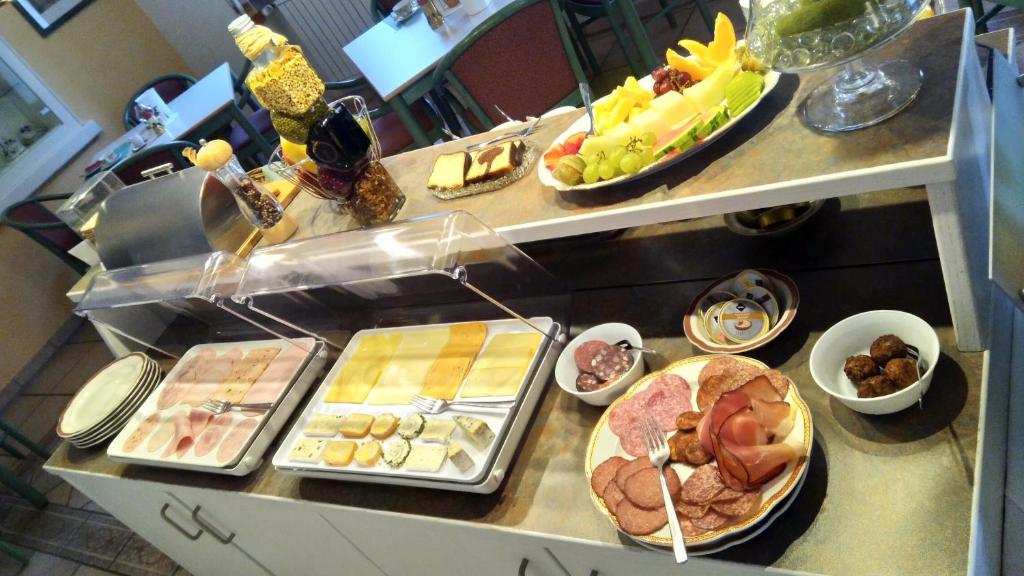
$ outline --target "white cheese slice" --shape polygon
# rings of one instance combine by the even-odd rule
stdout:
[[[456,427],[455,421],[447,419],[432,419],[427,421],[420,438],[424,442],[430,443],[447,444],[451,437]]]
[[[297,441],[289,453],[289,460],[297,462],[312,463],[314,464],[319,463],[326,448],[329,441],[326,439],[318,439],[304,438]]]
[[[413,447],[405,461],[406,470],[424,472],[438,472],[447,457],[448,449],[443,446],[435,446],[419,445]]]
[[[448,445],[448,458],[460,471],[464,473],[471,469],[475,465],[471,457],[465,450],[460,443],[453,441]]]

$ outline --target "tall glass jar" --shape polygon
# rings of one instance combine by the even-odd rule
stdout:
[[[284,209],[271,192],[260,183],[253,179],[249,175],[241,166],[236,157],[232,155],[230,161],[210,172],[231,191],[242,214],[253,226],[265,230],[273,227],[280,222],[284,214]]]
[[[306,152],[317,163],[320,188],[324,195],[337,203],[338,208],[348,213],[362,226],[386,223],[394,220],[404,204],[406,198],[388,171],[381,163],[381,147],[364,100],[358,95],[344,97],[329,104],[331,112],[327,119],[310,129]]]

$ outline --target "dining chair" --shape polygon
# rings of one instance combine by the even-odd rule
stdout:
[[[148,180],[142,173],[153,168],[170,163],[173,172],[190,167],[193,164],[183,157],[182,151],[187,147],[198,148],[196,144],[185,141],[175,141],[164,144],[148,147],[114,165],[110,170],[127,186]]]
[[[15,203],[6,208],[0,215],[0,224],[9,226],[20,231],[53,254],[78,273],[83,274],[89,269],[89,265],[70,254],[69,251],[82,241],[78,234],[42,204],[51,201],[62,201],[68,199],[72,193],[35,196]],[[1,446],[6,450],[6,445]]]
[[[672,28],[677,27],[673,12],[689,0],[657,0],[660,8],[657,12],[641,19],[644,29],[643,34],[633,35],[632,40],[640,51],[639,58],[635,58],[631,50],[630,29],[618,3],[632,0],[562,0],[562,4],[577,43],[592,73],[599,72],[599,65],[586,36],[586,28],[603,18],[607,19],[611,30],[626,58],[627,62],[634,74],[640,77],[650,73],[654,66],[650,64],[650,54],[655,54],[645,29],[658,19],[664,17]],[[708,30],[713,34],[714,20],[705,0],[693,0]]]
[[[146,84],[130,97],[124,111],[123,121],[126,129],[130,129],[140,123],[140,119],[135,116],[135,100],[143,93],[153,87],[165,102],[170,102],[196,83],[196,78],[186,74],[175,73],[157,77]]]
[[[369,0],[370,4],[371,12],[374,17],[375,21],[379,21],[390,15],[394,6],[400,1],[398,0]]]
[[[555,107],[580,104],[579,83],[586,81],[558,0],[516,0],[489,17],[448,53],[436,67],[433,76],[435,91],[445,87],[455,98],[454,106],[462,108],[467,124],[485,131],[506,120],[496,106],[514,118],[540,115]]]
[[[375,130],[381,145],[383,157],[391,156],[414,148],[414,139],[399,117],[392,110],[388,102],[380,102],[365,78],[360,75],[345,80],[325,82],[326,92],[325,98],[329,101],[357,92],[366,99]],[[411,106],[413,113],[422,129],[432,141],[440,138],[440,132],[433,127],[441,126],[437,114],[421,99]]]

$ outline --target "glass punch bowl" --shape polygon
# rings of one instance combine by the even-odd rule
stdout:
[[[839,73],[813,90],[801,105],[805,121],[814,128],[830,132],[855,130],[876,124],[898,113],[913,101],[921,87],[923,75],[920,69],[902,59],[868,65],[862,58],[865,52],[888,42],[910,26],[927,7],[927,0],[752,0],[746,36],[748,48],[753,55],[769,66],[781,72],[798,73],[833,67],[844,66]]]

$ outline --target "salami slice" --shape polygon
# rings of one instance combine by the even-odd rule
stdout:
[[[649,510],[638,507],[627,499],[622,499],[616,507],[615,514],[621,528],[629,534],[639,536],[654,533],[667,524],[667,515],[664,507],[653,510]]]
[[[653,467],[638,471],[626,480],[624,492],[627,498],[639,507],[650,509],[664,507],[664,501],[657,469]],[[670,467],[665,467],[664,474],[668,488],[673,500],[678,500],[681,486],[678,476]]]
[[[696,430],[698,424],[703,416],[703,412],[691,411],[687,411],[676,417],[676,426],[679,431],[687,432]]]
[[[581,372],[577,378],[576,383],[577,390],[583,392],[588,392],[597,390],[603,387],[603,382],[593,374],[588,372]]]
[[[624,489],[626,481],[630,476],[645,468],[653,467],[646,458],[638,458],[620,467],[617,471],[614,477],[614,481],[620,490]]]
[[[698,386],[704,387],[708,379],[717,376],[731,377],[736,373],[737,369],[743,365],[740,361],[731,356],[725,355],[720,355],[713,358],[703,367],[698,377]]]
[[[608,346],[605,348],[597,351],[593,356],[591,360],[591,372],[603,381],[611,380],[625,373],[632,367],[634,360],[633,356],[629,352],[618,346]]]
[[[625,496],[616,483],[614,481],[609,482],[602,495],[606,507],[610,512],[614,513],[619,502],[626,498]]]
[[[574,351],[574,360],[577,367],[581,372],[592,372],[592,360],[596,353],[612,346],[600,340],[591,340],[583,343]]]
[[[614,480],[616,472],[630,461],[618,456],[613,456],[603,462],[594,469],[591,476],[591,486],[593,491],[599,495],[603,494],[608,484]]]
[[[707,532],[708,531],[697,527],[693,524],[691,516],[690,518],[680,513],[677,516],[679,520],[680,526],[685,537],[695,537]]]
[[[760,504],[761,500],[761,494],[760,490],[744,492],[740,497],[732,500],[721,502],[716,501],[711,504],[712,510],[725,515],[735,517],[740,517],[745,516]]]
[[[137,449],[157,426],[160,420],[159,414],[153,414],[144,419],[126,440],[123,446],[125,452],[130,453]]]
[[[697,518],[705,515],[710,506],[709,504],[699,505],[688,504],[682,501],[681,501],[676,504],[676,510],[681,514],[689,518]]]
[[[698,528],[709,531],[716,530],[722,527],[730,520],[729,516],[724,515],[717,512],[713,509],[709,509],[705,515],[699,518],[692,519],[692,524]]]
[[[696,469],[692,475],[683,483],[681,497],[683,501],[692,504],[701,504],[710,503],[716,495],[722,491],[725,487],[721,479],[717,466],[710,464],[706,464]]]
[[[741,491],[734,490],[728,487],[726,487],[714,497],[712,501],[719,502],[729,501],[734,500],[739,498],[745,494],[745,492]]]
[[[722,385],[722,393],[730,392],[740,387],[757,376],[762,370],[752,365],[741,363],[736,370],[731,376],[726,378]]]
[[[647,459],[648,454],[646,446],[644,442],[643,435],[639,425],[635,425],[630,430],[620,437],[620,443],[624,451],[630,455],[638,458]]]
[[[769,379],[772,385],[778,392],[782,398],[785,398],[788,392],[790,383],[789,379],[780,371],[776,369],[768,369],[760,372],[756,375],[762,375]]]

